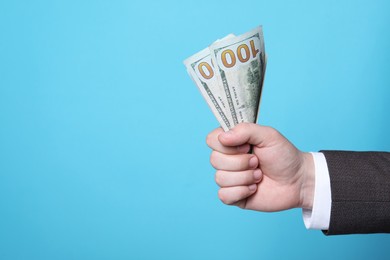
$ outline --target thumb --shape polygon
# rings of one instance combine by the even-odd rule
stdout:
[[[241,123],[229,131],[222,133],[218,136],[219,141],[225,146],[239,146],[244,144],[248,144],[255,145],[259,147],[266,146],[274,139],[276,133],[278,133],[276,130],[270,127],[262,126],[256,124],[250,123]]]

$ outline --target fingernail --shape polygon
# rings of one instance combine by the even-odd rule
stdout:
[[[248,186],[249,190],[252,191],[256,190],[257,186],[256,184],[251,184],[253,185]]]
[[[257,180],[261,179],[262,173],[261,175],[261,171],[258,169],[256,169],[253,173],[254,178]]]
[[[257,166],[257,158],[253,156],[254,157],[250,158],[249,163],[249,167],[252,168],[258,167]]]

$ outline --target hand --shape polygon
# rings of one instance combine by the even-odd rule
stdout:
[[[242,123],[228,132],[224,132],[220,127],[209,134],[206,142],[213,151],[211,155],[210,162],[216,170],[215,180],[220,187],[218,194],[220,199],[226,204],[238,206],[247,209],[270,212],[284,210],[298,207],[312,209],[314,193],[314,162],[311,154],[300,151],[275,129],[254,124]],[[248,154],[252,144],[254,154]]]

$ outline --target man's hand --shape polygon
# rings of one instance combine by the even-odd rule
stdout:
[[[207,136],[207,144],[213,150],[210,160],[216,170],[215,181],[221,187],[218,193],[219,197],[225,204],[234,205],[247,209],[270,212],[299,207],[311,209],[313,203],[315,179],[313,158],[311,154],[300,151],[275,129],[254,124],[243,123],[226,133],[220,128],[216,129]],[[248,154],[252,144],[254,154]]]

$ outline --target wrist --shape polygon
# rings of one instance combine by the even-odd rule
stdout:
[[[315,169],[313,155],[310,153],[302,153],[301,177],[302,178],[300,194],[300,207],[305,209],[309,209],[311,210],[313,206],[315,187]]]

